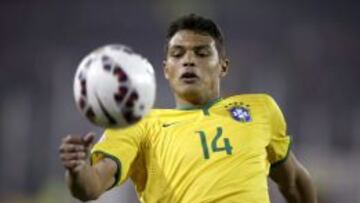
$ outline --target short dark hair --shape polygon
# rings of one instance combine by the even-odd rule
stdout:
[[[168,44],[170,40],[178,31],[185,30],[190,30],[197,33],[211,36],[215,41],[215,44],[220,56],[224,58],[226,54],[225,51],[224,42],[224,38],[219,27],[213,20],[194,14],[189,14],[179,18],[172,22],[168,28],[166,38],[166,42],[165,51],[167,52],[168,48]]]

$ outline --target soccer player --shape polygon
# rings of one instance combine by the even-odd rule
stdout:
[[[226,57],[222,34],[216,24],[211,20],[192,14],[178,19],[171,24],[168,30],[166,45],[166,56],[164,62],[164,74],[170,85],[176,101],[176,109],[155,109],[137,124],[124,129],[106,129],[100,141],[93,146],[94,134],[88,134],[83,137],[70,135],[63,139],[60,148],[60,158],[66,170],[66,181],[73,196],[81,200],[94,200],[111,188],[122,184],[130,177],[134,183],[140,201],[148,203],[231,203],[269,203],[268,175],[277,183],[281,192],[287,201],[293,203],[317,203],[314,186],[308,173],[290,150],[291,140],[287,133],[286,124],[278,105],[268,94],[245,94],[224,98],[220,98],[220,81],[228,72],[229,62]]]

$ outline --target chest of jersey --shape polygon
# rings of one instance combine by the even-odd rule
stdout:
[[[149,200],[157,195],[158,198],[153,202],[218,202],[220,197],[226,202],[233,202],[237,199],[242,199],[246,202],[268,202],[267,187],[267,177],[270,164],[267,149],[270,145],[272,134],[272,128],[269,110],[262,100],[254,98],[237,98],[224,100],[206,109],[180,110],[162,110],[152,116],[151,130],[147,137],[148,141],[144,153],[147,181],[144,194],[144,199]]]
[[[249,113],[247,120],[238,120],[233,111],[226,109],[218,108],[212,110],[206,114],[201,110],[191,110],[182,112],[178,112],[168,117],[164,116],[159,123],[159,130],[157,135],[153,140],[153,149],[158,152],[158,158],[171,159],[182,159],[185,161],[197,160],[201,161],[222,158],[240,153],[260,151],[264,150],[269,140],[269,127],[265,121],[266,120],[262,113],[256,111]]]
[[[148,179],[151,184],[162,185],[163,191],[167,191],[167,188],[172,188],[172,192],[177,193],[171,196],[185,196],[190,197],[187,193],[195,188],[200,187],[197,195],[203,191],[212,190],[215,188],[219,188],[224,191],[231,191],[227,183],[236,180],[236,185],[247,185],[242,183],[255,182],[258,184],[265,184],[267,170],[266,159],[266,145],[269,143],[268,126],[263,115],[255,110],[251,112],[251,119],[247,121],[240,121],[233,117],[231,111],[220,106],[204,113],[202,110],[194,110],[174,112],[168,116],[162,116],[158,123],[158,129],[156,136],[152,137],[148,155],[148,169],[150,169]],[[255,181],[249,181],[249,177],[253,177]],[[210,182],[209,178],[215,178]],[[218,184],[216,187],[211,183]]]

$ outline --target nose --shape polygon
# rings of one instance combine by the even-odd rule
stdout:
[[[185,67],[194,67],[195,65],[195,63],[193,62],[184,62],[183,65]]]
[[[195,65],[195,63],[193,53],[189,52],[184,56],[183,61],[183,66],[186,67],[194,67]]]

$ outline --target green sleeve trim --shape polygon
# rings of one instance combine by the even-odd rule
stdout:
[[[288,147],[287,152],[284,158],[271,164],[271,169],[273,169],[283,164],[287,159],[290,153],[292,146],[292,138],[290,137],[289,136],[290,140]]]
[[[102,154],[104,157],[109,158],[115,162],[117,166],[117,171],[114,176],[115,176],[115,180],[112,186],[107,189],[108,190],[112,189],[112,188],[118,184],[121,179],[121,161],[116,157],[106,152],[99,150],[95,150],[97,151],[92,152],[92,155],[98,154]],[[93,165],[92,160],[93,159],[89,159],[91,160],[91,165]]]

